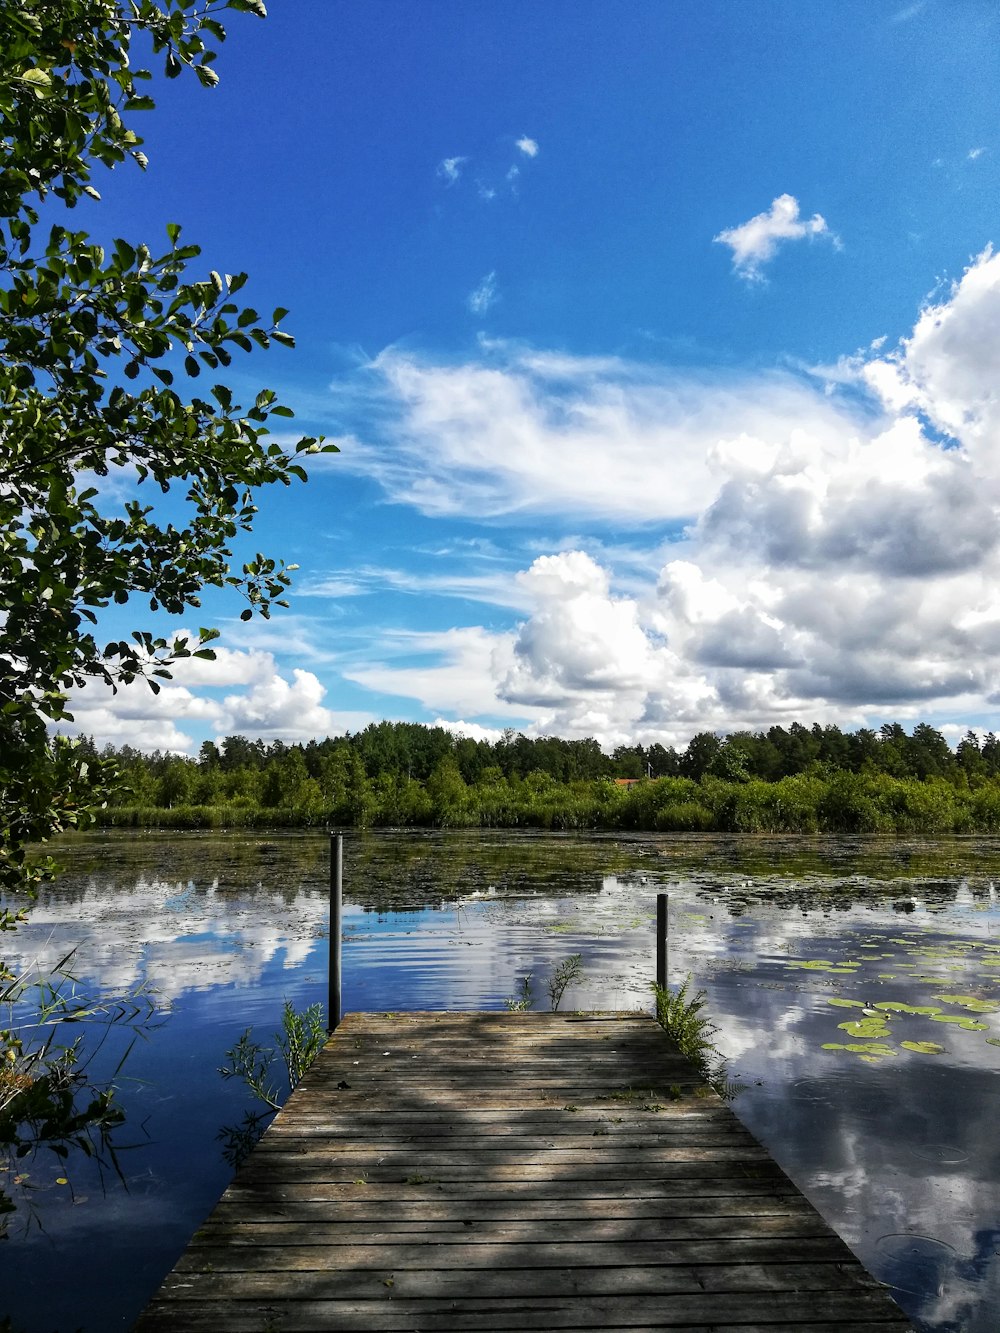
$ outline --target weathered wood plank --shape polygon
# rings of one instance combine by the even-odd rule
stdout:
[[[211,1222],[226,1225],[268,1219],[321,1223],[334,1222],[355,1225],[378,1225],[379,1230],[444,1230],[475,1217],[471,1225],[480,1226],[487,1222],[513,1222],[554,1221],[571,1226],[622,1219],[657,1219],[712,1217],[804,1216],[813,1213],[811,1206],[795,1194],[759,1193],[713,1195],[700,1190],[673,1198],[536,1199],[500,1197],[469,1199],[464,1190],[458,1198],[433,1197],[414,1201],[395,1192],[387,1199],[356,1201],[274,1198],[272,1194],[248,1193],[228,1196],[216,1208]]]
[[[754,1292],[854,1291],[867,1284],[859,1279],[854,1267],[834,1263],[772,1264],[724,1264],[656,1267],[624,1266],[594,1269],[462,1270],[393,1270],[392,1299],[469,1299],[471,1282],[477,1302],[531,1296],[546,1299],[569,1296],[648,1295]],[[347,1271],[305,1276],[302,1288],[296,1290],[295,1299],[316,1299],[316,1291],[323,1290],[325,1299],[350,1300],[370,1299],[378,1283],[384,1281],[385,1269]],[[275,1296],[275,1284],[268,1274],[242,1274],[242,1281],[228,1274],[219,1277],[236,1299],[267,1299]],[[211,1275],[200,1274],[193,1278],[177,1275],[177,1290],[186,1292],[185,1301],[199,1301],[198,1287],[213,1286]],[[869,1282],[867,1289],[881,1290]]]
[[[646,1015],[446,1014],[348,1016],[137,1325],[137,1333],[279,1329],[282,1333],[357,1330],[689,1329],[881,1331],[908,1327],[900,1312],[766,1154]]]
[[[801,1197],[792,1182],[772,1163],[760,1163],[736,1173],[711,1164],[697,1163],[661,1169],[656,1178],[598,1180],[550,1179],[465,1182],[437,1181],[425,1186],[401,1189],[398,1177],[388,1182],[370,1181],[340,1183],[316,1179],[276,1181],[268,1172],[254,1174],[250,1163],[228,1189],[222,1201],[252,1199],[260,1206],[277,1206],[285,1200],[327,1201],[343,1204],[390,1200],[418,1204],[444,1200],[499,1201],[517,1207],[528,1201],[554,1201],[603,1208],[611,1200],[667,1201],[696,1196],[740,1197],[745,1194],[781,1193]]]
[[[434,1232],[434,1246],[500,1245],[601,1244],[610,1249],[611,1243],[660,1242],[714,1238],[725,1244],[732,1240],[765,1237],[828,1237],[832,1232],[818,1216],[799,1213],[789,1215],[689,1216],[676,1219],[629,1218],[616,1220],[530,1221],[517,1220],[482,1222],[470,1217],[450,1224],[449,1228]],[[302,1222],[279,1219],[273,1221],[215,1222],[199,1231],[189,1248],[192,1255],[204,1247],[306,1247],[358,1246],[360,1236],[373,1243],[394,1245],[400,1251],[415,1238],[410,1230],[335,1222]],[[426,1260],[426,1248],[420,1252]]]
[[[883,1293],[860,1290],[839,1292],[695,1293],[670,1293],[667,1300],[661,1296],[579,1297],[572,1295],[560,1301],[529,1296],[489,1302],[466,1297],[444,1302],[400,1299],[394,1293],[394,1277],[373,1276],[383,1293],[367,1301],[269,1301],[257,1307],[257,1321],[265,1312],[282,1333],[319,1329],[436,1330],[519,1330],[555,1328],[608,1329],[647,1327],[661,1329],[690,1328],[703,1332],[728,1327],[744,1333],[748,1324],[786,1332],[811,1329],[818,1323],[857,1333],[861,1323],[881,1330],[906,1328],[896,1319],[879,1317],[887,1303]],[[262,1325],[250,1321],[252,1306],[236,1297],[217,1302],[217,1329],[249,1331]],[[190,1330],[193,1326],[182,1302],[174,1312],[175,1323],[143,1323],[142,1329]]]
[[[269,1273],[383,1268],[388,1262],[395,1270],[432,1266],[437,1269],[592,1267],[710,1263],[721,1254],[750,1263],[843,1260],[844,1254],[841,1240],[830,1232],[826,1234],[773,1238],[630,1242],[626,1244],[573,1242],[562,1244],[443,1244],[411,1241],[410,1237],[385,1237],[386,1244],[300,1245],[219,1246],[207,1242],[188,1249],[174,1270],[178,1274],[205,1270],[217,1276],[225,1272],[246,1272],[262,1266]]]

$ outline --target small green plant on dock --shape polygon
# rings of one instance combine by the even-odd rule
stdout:
[[[252,1038],[252,1028],[247,1028],[226,1055],[227,1064],[218,1070],[224,1079],[241,1078],[256,1098],[264,1103],[265,1110],[247,1110],[239,1126],[224,1126],[217,1135],[223,1143],[223,1156],[235,1169],[245,1160],[265,1129],[269,1120],[297,1084],[322,1047],[327,1037],[322,1004],[316,1003],[299,1012],[287,999],[283,1006],[281,1029],[274,1036],[275,1047],[266,1047]],[[284,1077],[274,1071],[278,1056],[284,1066]]]
[[[704,1012],[706,996],[704,989],[689,995],[691,980],[689,975],[676,991],[653,984],[652,988],[655,996],[657,1020],[710,1086],[722,1097],[730,1100],[740,1088],[727,1080],[726,1061],[712,1040],[718,1030]]]

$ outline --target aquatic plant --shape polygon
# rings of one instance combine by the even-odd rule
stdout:
[[[577,954],[572,955],[557,966],[547,983],[547,989],[553,1013],[558,1011],[560,1003],[567,988],[581,979],[583,975],[582,954]]]
[[[534,1006],[534,999],[531,987],[531,973],[526,973],[522,979],[518,996],[508,996],[504,1002],[506,1009],[512,1012],[521,1012],[529,1010]]]
[[[550,1000],[550,1007],[553,1012],[557,1011],[566,990],[581,979],[583,975],[582,954],[577,953],[558,963],[546,983],[546,990]],[[533,974],[527,973],[521,979],[519,992],[515,995],[509,996],[504,1000],[505,1009],[512,1012],[523,1012],[533,1008],[535,1000],[531,984]]]
[[[70,1161],[79,1155],[93,1160],[102,1176],[110,1171],[122,1178],[113,1134],[125,1122],[124,1112],[116,1101],[116,1082],[138,1038],[154,1027],[155,1010],[151,993],[142,985],[122,994],[88,995],[71,970],[75,949],[66,954],[46,976],[16,975],[0,965],[0,1012],[7,1012],[0,1034],[0,1168],[0,1240],[9,1236],[9,1222],[21,1202],[28,1204],[24,1225],[41,1224],[32,1206],[31,1193],[53,1183],[51,1170],[35,1176],[29,1168],[44,1148],[55,1158],[54,1183],[72,1191]],[[96,1057],[112,1042],[125,1045],[112,1071],[95,1074]],[[61,1040],[70,1024],[77,1036],[69,1043]]]
[[[287,1096],[296,1086],[325,1043],[327,1036],[323,1006],[316,1002],[300,1012],[286,999],[282,1012],[281,1029],[274,1034],[275,1047],[266,1047],[253,1039],[252,1028],[247,1028],[226,1055],[227,1064],[217,1070],[224,1079],[240,1078],[258,1100],[264,1103],[265,1110],[247,1110],[239,1126],[222,1126],[217,1137],[223,1142],[223,1156],[235,1169],[244,1161]],[[278,1056],[284,1067],[284,1075],[274,1072]]]

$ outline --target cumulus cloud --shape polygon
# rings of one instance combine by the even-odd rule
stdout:
[[[484,315],[498,300],[496,276],[496,271],[490,271],[470,294],[467,299],[468,308],[474,315]]]
[[[154,694],[142,680],[120,688],[115,695],[100,682],[90,682],[70,695],[71,724],[59,724],[64,734],[94,736],[99,742],[133,746],[139,750],[190,753],[198,748],[194,736],[208,731],[221,739],[224,735],[241,734],[289,742],[340,733],[347,727],[363,726],[373,719],[371,714],[333,712],[321,704],[327,690],[313,672],[293,667],[290,680],[283,675],[271,653],[254,649],[238,650],[215,646],[215,662],[189,658],[174,665],[173,678]],[[219,690],[231,690],[220,698]]]
[[[722,231],[712,239],[731,248],[734,271],[749,282],[763,281],[763,266],[775,256],[779,246],[790,241],[826,236],[835,240],[824,218],[818,213],[807,219],[801,218],[799,201],[787,193],[775,198],[768,210],[755,216],[745,223]]]
[[[910,337],[902,340],[896,351],[866,364],[862,373],[867,383],[893,412],[921,411],[937,429],[947,433],[976,458],[995,448],[1000,422],[1000,344],[996,336],[1000,321],[1000,257],[989,247],[974,260],[961,279],[953,284],[945,300],[925,306]]]
[[[476,723],[471,723],[461,719],[453,721],[443,718],[436,718],[431,725],[448,731],[457,737],[470,739],[476,741],[483,741],[494,744],[502,739],[505,730],[501,728],[484,726]]]
[[[526,156],[530,158],[534,158],[538,155],[539,149],[538,143],[533,139],[524,135],[516,141],[516,147]]]
[[[612,547],[596,554],[577,544],[544,551],[515,581],[524,609],[513,632],[471,627],[410,642],[423,657],[357,671],[353,679],[413,698],[446,715],[495,719],[518,713],[528,731],[597,736],[609,745],[637,737],[685,743],[694,730],[763,726],[803,718],[855,726],[880,718],[955,717],[989,711],[1000,698],[1000,353],[993,332],[1000,324],[1000,258],[985,250],[949,290],[922,309],[910,335],[891,348],[881,341],[839,364],[836,385],[790,375],[682,379],[612,359],[593,360],[485,343],[479,361],[447,367],[396,352],[385,353],[375,367],[396,410],[394,463],[379,473],[390,494],[432,513],[517,517],[545,512],[581,525],[588,519],[639,532],[653,525],[644,579],[632,546],[624,580]]]

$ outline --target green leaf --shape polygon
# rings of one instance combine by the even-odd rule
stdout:
[[[973,996],[954,994],[940,994],[936,997],[943,1002],[954,1004],[973,1012],[982,1013],[988,1013],[1000,1010],[1000,1003],[981,999]]]

